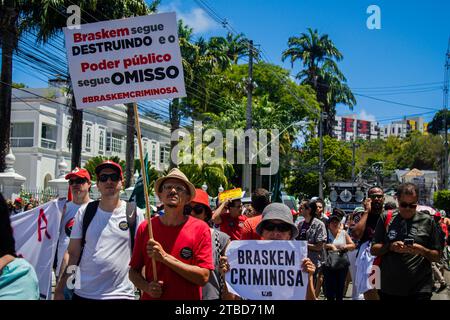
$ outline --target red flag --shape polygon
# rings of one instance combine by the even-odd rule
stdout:
[[[72,196],[71,187],[69,184],[67,199],[67,201],[72,201]]]

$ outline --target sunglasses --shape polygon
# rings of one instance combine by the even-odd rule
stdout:
[[[373,195],[369,195],[369,198],[374,199],[378,198],[379,199],[383,198],[383,195],[371,194]]]
[[[181,186],[173,185],[168,185],[166,184],[162,186],[162,189],[165,191],[173,191],[171,190],[175,189],[177,193],[182,193],[187,191],[185,187]]]
[[[78,178],[76,179],[71,179],[68,181],[69,185],[82,184],[86,183],[87,181],[86,179],[82,178]]]
[[[284,223],[279,224],[268,222],[270,223],[266,223],[263,227],[263,229],[269,231],[273,231],[277,230],[280,232],[285,232],[290,231],[292,227],[288,224]]]
[[[116,173],[111,173],[113,174],[101,174],[99,177],[99,181],[102,182],[107,182],[108,179],[111,179],[111,181],[116,182],[120,180],[120,175]]]
[[[202,205],[197,204],[197,205],[192,206],[188,206],[187,209],[188,214],[194,213],[198,215],[199,214],[203,213],[205,209],[204,208]]]
[[[400,201],[399,206],[403,208],[408,208],[413,209],[417,208],[417,204],[402,202],[401,203]]]

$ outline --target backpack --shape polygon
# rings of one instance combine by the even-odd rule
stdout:
[[[390,209],[387,213],[386,219],[384,223],[385,231],[388,232],[389,225],[392,219],[393,215],[393,211],[391,210]],[[380,266],[381,264],[382,256],[378,256],[374,259],[373,264],[373,265]]]
[[[81,250],[79,259],[77,265],[80,263],[86,240],[86,236],[87,230],[89,226],[97,211],[100,200],[95,201],[91,202],[86,207],[83,219],[82,228]],[[131,242],[131,253],[133,252],[135,237],[136,224],[137,210],[135,202],[126,202],[126,217],[129,229]]]

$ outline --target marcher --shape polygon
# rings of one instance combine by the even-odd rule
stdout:
[[[30,210],[33,209],[33,203],[29,202],[30,203],[27,203],[24,207],[23,211],[25,212]]]
[[[185,207],[196,195],[195,187],[179,169],[173,168],[166,177],[159,178],[155,184],[155,192],[164,205],[164,215],[152,218],[153,239],[149,240],[148,226],[146,220],[139,226],[136,238],[136,243],[130,265],[129,277],[136,287],[143,291],[141,299],[146,300],[202,300],[202,287],[209,281],[210,271],[214,269],[212,253],[211,232],[209,227],[205,222],[188,215],[184,215]],[[158,280],[154,282],[152,260],[155,259]],[[145,279],[142,275],[142,271],[145,266]]]
[[[22,213],[23,211],[23,199],[19,197],[14,200],[13,207],[11,213],[11,214],[15,214]]]
[[[292,220],[292,215],[288,206],[280,203],[271,203],[263,210],[262,218],[256,228],[256,232],[261,236],[262,240],[294,240],[298,235],[298,230]],[[305,300],[316,300],[315,292],[314,291],[313,276],[315,272],[315,266],[309,258],[305,258],[302,262],[301,267],[303,271],[308,273],[308,281]],[[223,274],[230,271],[230,266],[227,257],[224,255],[221,259],[221,270]],[[240,297],[233,296],[234,299],[239,299]]]
[[[248,217],[242,214],[242,204],[241,199],[236,199],[234,200],[227,200],[221,203],[218,207],[213,213],[212,220],[215,225],[219,225],[220,231],[224,232],[230,236],[231,241],[235,240],[239,240],[243,231],[244,223]]]
[[[439,262],[432,262],[433,278],[433,286],[432,288],[434,292],[439,293],[447,288],[447,284],[445,280],[443,264],[445,263],[443,255]],[[438,227],[438,230],[440,234],[441,242],[442,247],[445,248],[448,236],[448,232],[447,225],[444,223],[440,212],[436,211],[432,216],[435,222]],[[439,287],[435,287],[435,281],[439,282]]]
[[[432,295],[432,273],[431,262],[438,262],[442,246],[438,228],[431,216],[425,213],[416,211],[419,193],[418,187],[411,183],[404,183],[398,187],[397,194],[399,209],[393,212],[388,224],[385,223],[388,213],[382,215],[376,227],[371,250],[372,255],[381,256],[381,281],[380,300],[391,300],[406,299],[413,300],[430,300]]]
[[[346,255],[348,251],[351,251],[355,249],[355,245],[348,234],[341,226],[344,213],[337,210],[334,210],[333,214],[329,217],[327,225],[327,243],[324,248],[329,252],[337,252],[341,255]],[[325,295],[328,300],[343,300],[345,283],[346,278],[348,271],[348,267],[338,269],[334,269],[325,266],[323,267]]]
[[[107,159],[95,168],[98,189],[101,195],[100,201],[95,201],[88,204],[85,209],[80,208],[76,214],[68,249],[69,258],[68,266],[79,266],[80,282],[80,287],[74,289],[73,300],[103,300],[116,299],[131,300],[135,299],[134,287],[128,277],[128,265],[131,255],[136,227],[144,218],[141,210],[137,210],[136,206],[120,200],[119,194],[122,189],[122,181],[123,177],[121,165]],[[65,271],[60,277],[55,292],[55,299],[64,299],[63,293],[69,274]],[[90,216],[91,222],[87,221]]]
[[[9,209],[3,196],[0,192],[0,300],[39,300],[39,294],[38,279],[35,270],[25,259],[17,257],[15,249],[15,241],[13,235],[13,231],[10,222],[10,218]]]
[[[368,282],[369,273],[366,271],[371,269],[375,258],[374,256],[370,254],[370,245],[380,216],[383,212],[384,202],[384,193],[382,189],[376,185],[368,189],[368,198],[364,200],[363,205],[365,210],[361,215],[359,222],[354,227],[351,233],[351,238],[358,240],[356,264],[356,273],[353,285],[357,286],[358,293],[364,293],[364,300],[379,300],[378,294],[376,289],[369,286],[369,280]]]
[[[300,213],[304,218],[304,220],[298,224],[299,235],[295,238],[298,240],[303,240],[308,242],[308,258],[313,262],[316,267],[316,270],[314,276],[315,292],[315,296],[319,296],[321,284],[318,280],[321,270],[323,247],[327,240],[327,236],[325,224],[317,217],[317,208],[316,206],[317,202],[305,200],[307,201],[302,201],[300,208]]]
[[[89,191],[91,186],[91,178],[89,172],[85,169],[76,167],[76,168],[66,175],[65,178],[68,182],[72,198],[72,201],[66,203],[64,207],[60,226],[57,250],[57,266],[55,272],[57,279],[63,270],[65,270],[68,264],[69,255],[67,252],[67,248],[69,244],[73,225],[75,220],[75,216],[78,210],[84,210],[90,201]],[[72,300],[71,292],[67,287],[64,289],[65,299],[68,300]]]
[[[262,188],[258,188],[253,191],[251,198],[252,204],[254,211],[254,216],[244,221],[240,240],[260,240],[261,236],[256,232],[256,227],[262,219],[262,213],[265,208],[270,204],[270,194],[267,189]]]
[[[220,256],[223,256],[230,241],[230,237],[226,234],[218,230],[213,229],[210,225],[213,259],[215,269],[211,273],[207,284],[202,288],[202,300],[217,300],[221,299],[222,292],[223,290],[224,280],[220,272],[219,265]],[[188,207],[191,216],[192,216],[206,222],[209,226],[212,215],[212,211],[210,207],[208,194],[203,189],[196,189],[196,194]]]

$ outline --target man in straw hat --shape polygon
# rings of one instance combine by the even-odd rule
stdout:
[[[197,300],[202,299],[202,287],[208,282],[210,271],[214,269],[212,254],[212,246],[210,230],[205,222],[188,215],[183,214],[185,207],[195,196],[196,192],[194,186],[179,169],[173,168],[166,177],[159,178],[155,184],[155,191],[164,206],[165,215],[152,218],[151,223],[154,238],[150,240],[147,221],[143,222],[138,228],[135,245],[130,265],[129,278],[143,293],[140,299],[147,300],[163,299],[168,300]],[[154,281],[152,259],[156,261],[157,281]],[[142,270],[145,266],[145,279],[142,275]]]

